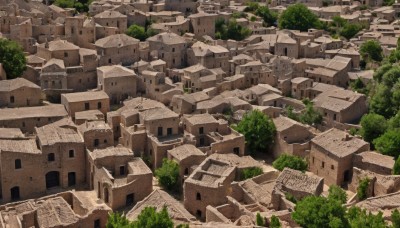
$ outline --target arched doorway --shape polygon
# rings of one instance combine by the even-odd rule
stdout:
[[[12,201],[19,200],[20,198],[20,191],[18,186],[16,186],[10,189],[11,195],[11,199]]]
[[[46,174],[46,186],[47,190],[49,188],[56,187],[60,185],[59,174],[59,172],[57,171],[51,171]]]

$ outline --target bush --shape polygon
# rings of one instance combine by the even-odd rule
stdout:
[[[161,167],[155,171],[155,174],[161,186],[162,186],[168,190],[178,190],[179,188],[178,184],[179,174],[179,166],[175,161],[171,160],[165,158]]]
[[[249,167],[251,168],[246,168],[242,170],[240,176],[242,177],[239,179],[244,180],[249,179],[259,175],[263,174],[263,172],[262,168],[258,167]]]
[[[292,193],[287,192],[286,194],[285,192],[285,198],[295,204],[298,202],[294,195],[290,194]]]
[[[256,225],[259,226],[265,226],[265,219],[259,214],[261,213],[257,213],[256,218]]]
[[[26,69],[26,59],[24,54],[23,49],[19,44],[14,41],[9,40],[2,38],[0,38],[0,63],[2,63],[4,70],[6,73],[8,79],[13,79],[21,76]]]
[[[318,17],[303,4],[299,3],[298,4],[294,4],[289,6],[281,15],[278,21],[279,23],[279,27],[282,29],[298,30],[302,31],[306,31],[311,28],[317,28],[321,26],[321,24]]]
[[[370,113],[371,114],[367,114],[362,117],[360,122],[361,128],[359,132],[365,141],[372,143],[374,139],[378,138],[379,137],[383,134],[384,134],[387,129],[387,125],[385,117],[382,116],[378,114]]]
[[[367,61],[367,60],[371,61],[372,60],[378,62],[382,61],[383,57],[383,50],[381,46],[378,41],[374,40],[369,40],[365,42],[360,46],[360,53],[363,59]]]
[[[276,127],[271,119],[259,110],[254,110],[245,115],[235,128],[239,132],[243,134],[245,138],[247,147],[250,149],[250,152],[262,151],[268,148],[268,146],[273,144],[276,131]]]
[[[368,188],[370,181],[371,180],[367,177],[363,179],[359,182],[359,184],[357,188],[357,196],[359,200],[363,200],[367,198],[368,197],[367,193],[368,195]]]
[[[343,204],[347,202],[347,195],[345,191],[340,187],[336,185],[331,185],[329,188],[329,192],[328,199],[332,200],[336,200],[342,203]]]
[[[270,225],[269,227],[272,228],[281,228],[281,224],[278,218],[279,217],[277,217],[274,215],[272,215]]]
[[[304,172],[307,170],[308,166],[307,162],[303,159],[301,157],[285,154],[281,154],[273,163],[273,167],[280,171],[287,167],[288,168]]]
[[[385,155],[393,156],[396,160],[399,156],[400,152],[400,130],[398,127],[397,129],[389,130],[381,136],[373,141],[373,143],[376,149],[377,150],[381,153]]]
[[[251,34],[251,30],[238,24],[234,18],[233,18],[226,24],[224,18],[220,18],[216,20],[215,24],[216,38],[226,40],[231,39],[239,41],[243,40]]]

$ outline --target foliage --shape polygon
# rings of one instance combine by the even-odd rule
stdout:
[[[383,212],[379,212],[379,213],[375,215],[370,212],[366,213],[368,212],[364,209],[362,209],[352,206],[348,211],[346,216],[349,222],[350,227],[359,228],[385,228],[388,226],[383,218],[382,213]]]
[[[400,175],[400,155],[395,162],[392,170],[392,174],[395,175]]]
[[[127,29],[126,34],[132,37],[141,40],[139,41],[144,41],[149,37],[156,35],[157,33],[155,30],[151,29],[149,25],[145,27],[140,26],[136,24],[133,24]]]
[[[372,113],[368,114],[367,114],[362,117],[360,122],[361,128],[359,132],[365,141],[372,143],[374,139],[375,139],[379,137],[384,134],[387,129],[387,123],[386,118],[378,114]]]
[[[285,168],[289,168],[303,172],[307,170],[308,166],[307,162],[303,159],[300,157],[292,155],[286,154],[281,154],[273,163],[273,167],[281,171]]]
[[[360,54],[364,60],[380,62],[383,58],[383,50],[381,46],[378,41],[374,40],[369,40],[365,42],[360,46]]]
[[[298,201],[292,214],[292,217],[295,222],[301,226],[306,228],[311,227],[315,228],[320,227],[345,227],[347,223],[345,216],[346,210],[338,200],[330,200],[326,198],[318,196],[308,196],[299,201]]]
[[[395,66],[391,68],[386,72],[382,75],[382,83],[391,88],[392,87],[399,81],[400,75],[400,67],[396,66]]]
[[[392,228],[400,228],[400,211],[399,213],[398,209],[396,209],[392,211],[391,218],[392,224]]]
[[[281,228],[281,224],[277,216],[273,215],[272,214],[270,221],[271,219],[269,227],[272,228]]]
[[[232,18],[226,25],[224,18],[220,18],[216,20],[215,25],[216,34],[216,38],[226,40],[231,39],[239,41],[244,39],[250,35],[251,34],[251,30],[238,24],[236,20],[237,19]]]
[[[297,203],[297,200],[295,196],[288,192],[286,193],[285,194],[285,198],[295,204]]]
[[[400,111],[398,111],[398,113],[390,119],[389,118],[388,125],[389,129],[393,129],[400,128]]]
[[[8,79],[13,79],[21,76],[22,74],[26,69],[26,59],[22,48],[19,44],[14,41],[9,40],[2,38],[0,38],[0,63],[2,63],[4,70],[6,73]]]
[[[168,190],[177,190],[178,188],[179,168],[179,166],[175,161],[164,158],[162,166],[155,171],[155,174],[161,186],[162,186]]]
[[[75,8],[76,11],[81,12],[88,12],[89,10],[89,6],[92,2],[94,0],[77,0],[79,1],[73,0],[55,0],[54,3],[55,5],[60,7],[63,8]]]
[[[356,135],[360,134],[359,133],[359,130],[357,128],[351,127],[349,130],[349,134],[353,136]]]
[[[268,26],[271,26],[275,24],[277,20],[278,16],[278,14],[272,11],[266,6],[260,6],[255,12],[256,15],[263,18],[264,23]]]
[[[265,226],[265,219],[259,214],[261,213],[257,213],[256,216],[256,225],[259,226]]]
[[[373,141],[373,143],[376,149],[377,150],[381,153],[385,155],[393,156],[397,159],[400,153],[400,128],[395,128],[397,129],[391,129],[387,131],[381,136]]]
[[[245,7],[244,12],[254,12],[260,7],[259,3],[255,2],[250,2],[250,1],[246,3],[246,9]]]
[[[125,228],[132,227],[131,224],[131,223],[125,216],[120,214],[117,212],[113,213],[110,213],[108,216],[107,225],[106,223],[106,228]]]
[[[382,115],[386,118],[389,118],[396,114],[397,110],[396,105],[394,98],[395,94],[398,94],[393,92],[397,86],[397,82],[396,85],[392,89],[386,85],[382,83],[379,84],[375,86],[375,87],[371,92],[369,106],[370,112]]]
[[[370,181],[371,180],[367,177],[361,180],[360,180],[359,184],[357,188],[357,196],[359,200],[363,200],[367,198],[368,196],[368,188]]]
[[[173,228],[173,222],[171,218],[170,218],[166,207],[162,207],[164,208],[159,212],[156,212],[156,208],[154,207],[145,207],[138,216],[136,221],[133,222],[133,227],[136,228]]]
[[[294,114],[294,109],[293,107],[289,105],[289,107],[288,105],[285,109],[285,112],[288,118],[298,121],[299,121],[299,118],[297,114],[295,112]]]
[[[342,203],[343,204],[347,202],[347,195],[345,191],[340,187],[336,185],[331,185],[328,190],[329,192],[328,199],[331,200],[336,200]]]
[[[359,32],[363,29],[363,26],[361,24],[353,23],[346,23],[341,30],[339,34],[349,40],[350,39],[352,38]]]
[[[237,19],[240,18],[247,18],[247,14],[244,12],[234,12],[233,14],[232,12],[232,17]]]
[[[263,172],[262,168],[258,167],[248,167],[250,168],[246,168],[241,171],[241,180],[244,180],[252,178],[259,175],[263,174]]]
[[[309,102],[305,102],[306,106],[305,112],[304,112],[300,115],[299,116],[299,121],[303,123],[303,124],[307,124],[311,125],[320,124],[322,123],[322,117],[321,113],[315,110],[311,101],[307,101]]]
[[[278,21],[279,23],[279,28],[284,29],[298,30],[302,31],[306,31],[311,28],[318,28],[321,24],[317,16],[304,5],[305,4],[297,3],[299,4],[294,4],[289,6],[281,15]]]
[[[247,147],[250,149],[250,152],[262,151],[266,149],[273,144],[276,131],[276,127],[271,119],[259,110],[254,110],[245,115],[235,128],[239,132],[243,134],[245,138]]]

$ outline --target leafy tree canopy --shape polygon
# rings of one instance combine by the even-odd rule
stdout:
[[[174,226],[172,219],[170,218],[166,207],[164,207],[161,211],[157,212],[155,207],[145,207],[138,216],[136,220],[132,222],[128,220],[125,216],[118,213],[113,213],[109,214],[108,221],[105,228],[173,228]]]
[[[241,171],[241,180],[244,180],[252,178],[259,175],[263,174],[263,172],[262,168],[258,167],[249,167],[251,168],[246,168]]]
[[[161,186],[162,186],[168,190],[178,190],[179,168],[179,164],[172,160],[166,159],[163,159],[163,163],[162,166],[155,171],[155,175],[157,178]]]
[[[393,129],[389,130],[384,134],[378,138],[373,141],[375,147],[381,154],[392,156],[396,158],[399,156],[400,152],[400,128],[395,128],[397,129]]]
[[[8,40],[9,39],[0,38],[0,63],[2,63],[4,70],[6,73],[8,79],[13,79],[21,76],[22,74],[26,69],[26,59],[22,48],[19,44],[14,41]]]
[[[370,183],[370,179],[369,178],[366,178],[362,179],[359,183],[359,184],[357,188],[357,195],[359,200],[363,200],[367,198],[368,196],[368,187]]]
[[[284,29],[298,30],[302,31],[306,31],[311,28],[317,28],[322,25],[321,24],[318,17],[303,4],[299,3],[291,5],[290,5],[281,15],[278,21],[279,23],[279,28]]]
[[[81,12],[88,12],[89,10],[89,5],[94,1],[92,0],[77,0],[79,1],[73,0],[55,0],[54,4],[62,8],[75,8],[76,11]]]
[[[363,116],[360,123],[361,127],[359,134],[362,136],[365,141],[372,143],[374,139],[375,139],[379,137],[383,134],[384,134],[387,129],[387,123],[386,118],[378,114],[372,113]]]
[[[245,138],[247,147],[250,149],[250,152],[263,151],[269,148],[267,147],[273,144],[276,131],[275,125],[271,119],[259,110],[254,110],[249,113],[245,115],[235,128],[239,132],[243,134]]]
[[[273,163],[273,167],[281,171],[285,168],[290,168],[296,170],[298,170],[304,172],[307,170],[308,166],[307,162],[303,159],[300,157],[292,155],[286,154],[281,154]]]
[[[340,187],[336,185],[331,185],[328,190],[329,192],[328,199],[331,200],[336,200],[343,204],[345,204],[347,201],[347,195],[345,191]]]
[[[251,30],[238,24],[236,20],[237,19],[232,18],[226,25],[224,18],[220,18],[215,21],[216,38],[218,39],[222,39],[224,40],[231,39],[235,40],[240,41],[246,38],[251,34]]]
[[[360,53],[363,59],[367,61],[374,61],[378,62],[382,61],[383,57],[383,50],[381,46],[378,41],[374,40],[368,40],[361,45],[360,49]]]

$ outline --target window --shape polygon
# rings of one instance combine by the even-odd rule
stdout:
[[[175,52],[175,48],[172,48],[172,52]]]
[[[189,172],[188,168],[185,168],[184,173],[184,175],[188,175],[189,173]]]
[[[49,153],[48,156],[48,161],[51,161],[49,162],[54,161],[55,161],[55,154],[53,153]]]
[[[163,134],[163,127],[158,127],[158,136],[162,136]]]
[[[204,134],[204,127],[200,127],[199,130],[199,134]]]
[[[102,103],[100,102],[98,102],[97,107],[99,109],[103,108],[102,107]]]
[[[132,193],[133,194],[128,194],[126,197],[126,206],[128,206],[134,204],[134,194]]]
[[[95,139],[94,141],[94,145],[96,148],[99,144],[99,139]]]
[[[312,162],[314,165],[315,161],[315,157],[312,157]]]
[[[64,52],[64,57],[68,57],[68,53],[66,52]]]
[[[240,151],[240,148],[239,147],[235,147],[233,150],[234,154],[239,155]]]
[[[22,167],[21,159],[16,159],[15,162],[15,169],[21,169]]]
[[[324,168],[325,164],[325,162],[322,162],[321,167]]]
[[[197,217],[202,217],[202,212],[199,210],[197,210],[196,213]]]
[[[94,228],[101,228],[101,226],[100,219],[96,219],[94,222]]]
[[[125,175],[125,166],[120,166],[120,175]]]
[[[333,120],[336,120],[336,114],[333,115]]]
[[[201,195],[198,191],[196,195],[196,200],[201,200]]]
[[[172,135],[172,128],[167,128],[167,135]]]
[[[331,169],[334,170],[334,165],[331,165]]]
[[[89,110],[90,109],[90,105],[87,101],[84,105],[85,105],[85,110]]]
[[[75,150],[69,150],[69,157],[72,158],[75,156],[74,151]]]
[[[14,103],[15,102],[15,98],[16,97],[12,96],[10,98],[10,103]]]

